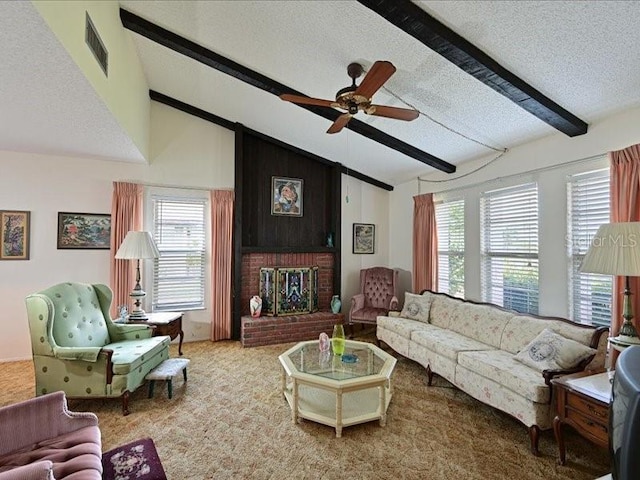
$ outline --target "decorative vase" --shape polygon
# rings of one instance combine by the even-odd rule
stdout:
[[[330,304],[332,313],[337,314],[341,311],[341,301],[338,295],[333,295]]]
[[[330,340],[327,334],[323,332],[319,334],[319,350],[322,352],[328,352],[330,348]]]
[[[334,355],[340,356],[344,353],[346,340],[345,335],[344,329],[342,324],[335,324],[333,330],[333,334],[331,340],[331,344],[332,350]]]
[[[261,313],[262,304],[262,300],[259,296],[255,295],[250,300],[250,313],[253,318],[255,318],[260,317]]]
[[[326,246],[330,248],[333,248],[334,246],[334,239],[333,232],[329,232],[327,235]]]

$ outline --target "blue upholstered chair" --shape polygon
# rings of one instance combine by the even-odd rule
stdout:
[[[129,414],[128,403],[130,393],[136,390],[144,381],[146,375],[169,356],[170,336],[152,336],[151,326],[136,324],[116,324],[111,320],[109,311],[112,300],[112,292],[108,286],[98,284],[62,283],[28,296],[26,301],[35,369],[36,396],[61,390],[70,398],[122,397],[123,415]]]

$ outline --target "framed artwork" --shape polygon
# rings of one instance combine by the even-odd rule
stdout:
[[[353,223],[353,254],[374,254],[375,234],[375,225],[373,224]]]
[[[279,215],[301,217],[303,214],[303,180],[299,179],[273,176],[271,184],[272,199],[271,212],[272,215]]]
[[[111,216],[107,214],[73,213],[65,212],[58,212],[58,224],[57,249],[110,249],[110,238]]]
[[[29,260],[30,234],[30,211],[20,211],[0,210],[0,260]]]

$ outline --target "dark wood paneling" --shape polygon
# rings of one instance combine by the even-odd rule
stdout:
[[[329,232],[335,232],[336,217],[333,213],[333,166],[318,162],[303,155],[244,132],[243,161],[242,201],[244,213],[242,220],[242,247],[294,248],[326,246],[326,237]],[[303,179],[303,213],[302,217],[271,215],[271,206],[273,199],[271,184],[273,176]]]
[[[232,281],[233,285],[232,298],[232,339],[240,339],[241,331],[241,313],[242,309],[241,302],[242,280],[242,246],[241,242],[242,232],[242,220],[244,208],[242,196],[243,171],[241,159],[245,156],[243,146],[244,134],[242,125],[238,123],[235,126],[235,157],[236,159],[234,167],[235,183],[233,240],[233,277]]]

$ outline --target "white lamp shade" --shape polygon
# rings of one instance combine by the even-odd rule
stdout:
[[[580,268],[581,272],[606,274],[618,276],[640,276],[640,222],[620,222],[601,225],[593,239]]]
[[[141,259],[156,258],[160,257],[160,253],[149,232],[145,231],[129,231],[119,248],[115,256],[118,259]]]

